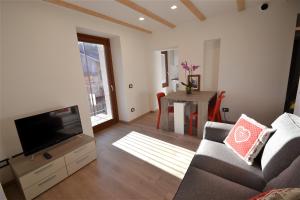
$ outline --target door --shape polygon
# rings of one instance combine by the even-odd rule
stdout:
[[[100,37],[92,36],[84,34],[77,34],[78,38],[78,44],[80,52],[80,55],[83,72],[89,105],[90,112],[90,116],[94,132],[97,132],[109,126],[118,122],[118,116],[116,96],[115,86],[113,74],[113,70],[111,54],[110,43],[109,39]]]
[[[169,86],[168,75],[168,52],[166,51],[161,51],[161,55],[162,71],[162,87],[164,88]]]
[[[284,111],[290,113],[294,113],[296,107],[298,113],[299,105],[299,97],[297,97],[298,89],[300,73],[300,31],[296,31],[295,36],[293,48],[292,58],[290,68],[288,83],[287,89],[286,96]]]
[[[300,81],[299,79],[298,85],[298,89],[296,99],[295,105],[294,112],[295,115],[300,116]]]

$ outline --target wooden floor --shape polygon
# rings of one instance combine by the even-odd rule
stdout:
[[[183,136],[170,132],[164,132],[155,128],[156,113],[150,113],[130,123],[119,123],[96,134],[95,135],[97,147],[97,160],[93,162],[39,196],[35,199],[42,200],[62,199],[67,200],[71,199],[78,200],[99,200],[103,199],[108,200],[134,200],[149,199],[153,200],[166,199],[172,199],[181,181],[180,179],[161,170],[113,146],[112,143],[118,140],[132,131],[135,131],[191,150],[196,151],[200,141],[198,138],[185,135]],[[20,200],[24,199],[20,190],[14,181],[4,186],[8,200]]]

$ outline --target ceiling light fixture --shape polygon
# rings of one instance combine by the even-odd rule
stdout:
[[[142,21],[145,19],[142,17],[140,17],[139,20]]]
[[[177,6],[176,5],[172,5],[170,8],[173,10],[177,9]]]

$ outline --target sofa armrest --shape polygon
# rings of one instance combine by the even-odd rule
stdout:
[[[205,139],[221,143],[223,143],[224,140],[234,125],[230,124],[215,122],[207,121],[204,127],[203,135],[203,139]]]

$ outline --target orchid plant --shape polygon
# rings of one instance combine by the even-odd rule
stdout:
[[[194,71],[200,67],[199,65],[188,64],[187,61],[185,61],[181,63],[182,68],[185,70],[185,74],[186,78],[187,78],[187,75],[192,75]],[[187,82],[188,83],[181,82],[182,85],[186,86],[187,93],[190,93],[191,92],[191,88],[194,87],[190,81],[190,80],[187,79]]]

